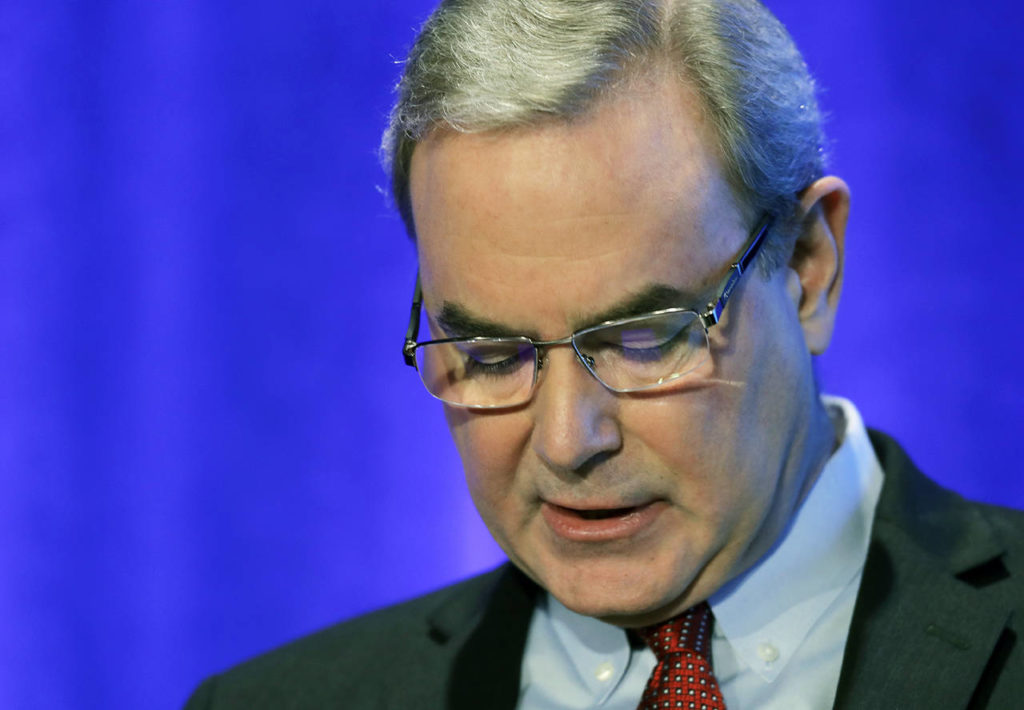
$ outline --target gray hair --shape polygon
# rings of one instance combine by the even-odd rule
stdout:
[[[436,128],[473,132],[513,128],[581,115],[632,74],[666,61],[697,90],[715,137],[729,184],[754,217],[766,213],[776,217],[776,228],[764,251],[763,265],[769,271],[788,260],[796,230],[793,221],[799,192],[824,173],[824,138],[813,81],[797,48],[781,23],[756,0],[443,0],[424,24],[410,52],[381,148],[382,162],[391,175],[392,194],[410,236],[416,238],[409,191],[409,167],[416,144]]]

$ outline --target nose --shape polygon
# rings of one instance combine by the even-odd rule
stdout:
[[[598,462],[622,447],[621,430],[618,418],[619,402],[617,396],[602,385],[582,366],[571,348],[554,348],[545,353],[545,360],[531,406],[533,417],[532,445],[535,452],[553,471],[583,475]]]

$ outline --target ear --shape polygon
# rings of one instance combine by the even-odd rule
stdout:
[[[813,354],[823,354],[831,339],[842,284],[845,230],[849,213],[850,195],[848,185],[836,176],[826,176],[812,183],[801,195],[799,210],[800,230],[789,266],[790,290],[795,302],[808,349]]]

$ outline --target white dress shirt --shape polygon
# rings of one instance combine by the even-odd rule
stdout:
[[[708,599],[716,620],[712,640],[713,668],[729,710],[794,710],[831,708],[835,697],[844,650],[869,543],[871,527],[884,476],[857,409],[846,399],[824,396],[826,406],[845,421],[842,440],[781,539],[759,563]],[[542,595],[532,618],[524,654],[518,708],[522,710],[570,710],[576,708],[635,710],[656,660],[649,648],[632,648],[624,629],[572,612],[549,595]]]

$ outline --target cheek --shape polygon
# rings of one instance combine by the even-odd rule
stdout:
[[[809,365],[798,318],[784,286],[784,280],[777,278],[771,282],[758,284],[757,297],[744,299],[742,322],[736,329],[735,357],[729,359],[723,377],[736,385],[726,389],[733,400],[719,402],[720,412],[730,412],[715,427],[723,450],[728,449],[724,481],[737,505],[747,505],[751,515],[769,505],[786,465],[793,439],[804,417],[801,411],[808,396],[805,370]]]
[[[719,384],[679,394],[679,405],[673,408],[668,402],[652,409],[644,427],[637,427],[647,449],[658,457],[658,469],[671,479],[667,485],[678,513],[679,528],[688,546],[704,553],[706,562],[712,556],[718,559],[717,565],[729,568],[742,556],[763,522],[775,485],[776,466],[764,464],[768,458],[762,443],[756,408],[752,411],[746,386]]]
[[[657,458],[667,486],[674,492],[676,503],[716,538],[733,529],[742,536],[755,526],[769,503],[777,482],[786,433],[779,430],[781,422],[791,419],[794,373],[787,323],[775,304],[748,297],[736,303],[756,306],[743,312],[719,338],[709,384],[631,403],[622,413],[629,416],[629,433]]]
[[[642,450],[656,458],[657,464],[651,467],[663,477],[659,485],[673,494],[676,504],[698,519],[716,519],[726,514],[735,495],[736,466],[732,457],[735,452],[737,391],[730,387],[716,385],[672,394],[633,403],[623,413],[630,439],[640,442]]]
[[[497,509],[501,501],[521,482],[517,476],[522,458],[527,450],[530,429],[528,417],[522,412],[487,413],[445,406],[445,416],[462,461],[470,491],[482,514],[486,515],[485,509]]]
[[[815,389],[810,358],[797,312],[783,286],[768,290],[767,296],[760,301],[761,308],[754,316],[766,325],[757,332],[757,340],[753,348],[757,359],[750,365],[749,410],[756,411],[757,433],[763,446],[785,447],[806,415],[807,403],[814,400]]]

